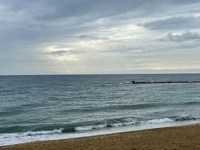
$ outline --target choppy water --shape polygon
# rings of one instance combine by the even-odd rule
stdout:
[[[159,81],[200,81],[200,74],[180,74],[178,75],[78,75],[56,76],[0,76],[0,145],[6,145],[19,143],[38,140],[46,140],[51,134],[51,139],[55,139],[91,135],[95,132],[100,132],[112,130],[117,131],[126,128],[133,130],[141,126],[150,125],[153,127],[159,124],[161,126],[167,124],[179,122],[198,121],[200,118],[200,83],[190,83],[148,84],[131,84],[131,80],[144,82]]]

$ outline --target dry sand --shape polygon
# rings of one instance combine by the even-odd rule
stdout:
[[[121,133],[106,135],[102,135],[98,136],[81,138],[51,141],[35,142],[22,144],[11,146],[0,147],[0,150],[200,150],[200,125],[192,125],[188,126],[174,127],[155,129],[146,130]]]

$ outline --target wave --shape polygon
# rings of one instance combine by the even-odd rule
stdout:
[[[131,82],[118,82],[114,83],[103,83],[99,85],[102,87],[106,87],[115,86],[119,86],[124,85],[131,84]]]
[[[11,89],[3,89],[1,88],[0,92],[3,93],[11,93],[15,91]]]
[[[199,118],[191,116],[178,116],[180,117],[176,117],[175,120],[175,121],[180,122],[181,121],[185,121],[198,120]]]
[[[200,105],[200,102],[194,101],[190,102],[183,103],[183,105]]]
[[[137,126],[151,124],[162,124],[176,122],[199,120],[200,118],[192,116],[188,116],[187,115],[183,116],[175,116],[168,118],[161,118],[145,120],[141,120],[136,118],[117,118],[105,120],[90,122],[85,122],[74,124],[59,124],[45,125],[29,126],[16,126],[4,127],[0,127],[0,133],[26,133],[26,135],[41,135],[46,134],[65,133],[70,133],[83,132],[87,131],[96,130],[114,127],[133,126]]]
[[[107,112],[115,110],[135,110],[144,109],[161,108],[168,106],[175,106],[187,105],[185,106],[194,105],[200,105],[200,102],[194,101],[190,102],[177,102],[167,103],[162,102],[158,103],[147,103],[123,104],[119,104],[113,105],[115,104],[108,104],[110,103],[103,105],[105,106],[86,106],[79,108],[67,108],[60,110],[60,113],[80,113],[103,112]],[[0,112],[0,115],[3,115],[7,112]],[[31,106],[32,104],[28,105],[26,106]],[[35,105],[37,104],[33,104],[33,106]],[[13,114],[11,113],[9,112],[9,114]]]
[[[144,104],[138,103],[140,104],[128,104],[124,105],[126,104],[116,105],[110,105],[98,107],[97,106],[93,107],[89,107],[89,106],[77,109],[74,109],[62,110],[62,112],[67,113],[74,112],[72,113],[76,112],[80,112],[84,113],[93,112],[108,111],[117,110],[129,110],[146,109],[158,107],[161,107],[166,106],[171,104],[163,103],[154,103]]]
[[[9,145],[21,143],[34,141],[41,140],[52,140],[66,138],[73,137],[88,136],[92,134],[93,132],[98,131],[95,133],[100,133],[100,131],[106,131],[110,130],[110,128],[120,129],[122,127],[131,127],[132,130],[134,130],[133,126],[134,127],[147,126],[154,127],[158,126],[162,127],[162,125],[174,123],[179,122],[190,121],[199,120],[200,118],[192,116],[186,116],[179,116],[167,118],[158,118],[146,120],[140,120],[136,118],[118,118],[93,122],[86,123],[82,123],[71,125],[39,125],[42,127],[36,126],[29,126],[31,127],[25,126],[16,126],[4,128],[0,128],[0,140],[4,141],[0,144],[0,146],[5,145]],[[5,132],[5,131],[9,131],[10,132]],[[102,130],[105,129],[107,130]]]
[[[174,120],[169,118],[165,118],[161,119],[155,119],[149,120],[145,123],[150,124],[155,124],[168,123],[174,122]]]
[[[29,136],[40,135],[44,135],[57,134],[62,133],[62,129],[53,129],[55,130],[43,131],[35,131],[37,132],[32,131],[28,131],[24,133],[24,135]]]

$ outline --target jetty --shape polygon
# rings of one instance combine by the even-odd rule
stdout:
[[[189,84],[196,83],[200,83],[200,81],[134,81],[134,80],[130,83],[135,84],[164,84],[177,83],[181,83],[179,84],[184,83],[191,83]]]

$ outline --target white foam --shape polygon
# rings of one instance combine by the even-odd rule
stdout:
[[[174,120],[167,118],[163,118],[165,119],[155,119],[147,121],[147,124],[160,124],[167,123],[174,122]]]
[[[128,126],[133,125],[137,122],[132,121],[134,122],[130,122],[118,123],[112,124],[112,127],[117,127]]]
[[[39,135],[47,135],[51,134],[62,133],[62,129],[63,131],[62,127],[61,129],[57,129],[50,131],[40,131],[35,132],[33,131],[29,131],[21,134],[24,134],[26,136]]]
[[[199,121],[194,121],[176,122],[172,122],[168,119],[166,118],[164,119],[160,119],[150,120],[149,123],[143,124],[142,124],[139,126],[131,126],[133,125],[128,126],[124,126],[111,128],[107,128],[85,132],[73,133],[60,133],[61,129],[60,130],[46,131],[41,131],[34,133],[30,132],[22,133],[0,134],[0,146],[13,145],[23,143],[38,141],[55,140],[64,139],[75,138],[93,136],[98,135],[102,135],[116,133],[126,132],[131,131],[135,131],[147,129],[159,128],[164,127],[177,126],[189,124],[199,123]],[[49,132],[52,135],[50,136],[49,137]]]
[[[106,127],[106,124],[102,124],[102,125],[88,126],[76,127],[75,130],[78,131],[87,131],[95,129],[101,129]]]

